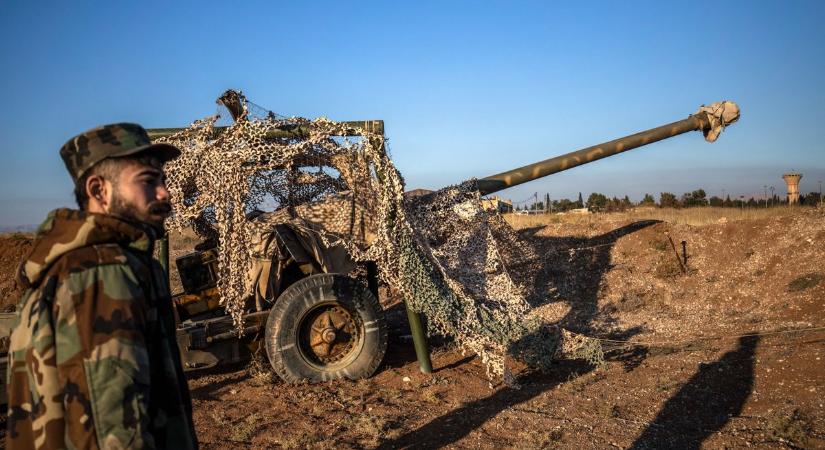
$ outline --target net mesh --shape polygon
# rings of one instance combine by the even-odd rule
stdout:
[[[375,261],[380,279],[400,295],[412,309],[425,315],[432,331],[452,336],[461,347],[480,356],[491,378],[501,376],[511,383],[505,362],[510,355],[536,368],[547,369],[565,341],[566,334],[531,317],[523,290],[508,273],[508,268],[519,264],[518,259],[536,259],[497,212],[484,209],[474,180],[423,196],[404,198],[404,180],[389,158],[383,135],[325,119],[284,118],[270,113],[250,114],[251,104],[240,95],[241,115],[230,125],[216,134],[218,115],[194,122],[189,128],[159,140],[178,146],[183,154],[167,165],[166,172],[175,212],[166,225],[171,231],[191,227],[203,238],[218,242],[218,287],[224,307],[240,327],[248,307],[250,271],[261,235],[271,231],[274,225],[288,224],[314,234],[327,246],[342,245],[356,262]]]

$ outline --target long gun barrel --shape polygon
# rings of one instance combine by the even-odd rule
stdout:
[[[708,141],[713,142],[724,127],[737,121],[739,117],[739,108],[734,102],[722,101],[706,107],[701,107],[698,112],[685,119],[573,152],[476,180],[480,194],[486,195],[559,172],[691,131],[701,130]],[[297,125],[286,125],[269,132],[266,138],[299,138],[308,136],[307,131]],[[343,122],[354,129],[352,134],[357,135],[359,129],[379,134],[384,134],[384,123],[380,120]],[[147,130],[151,139],[165,137],[184,130],[184,128],[157,128]],[[224,131],[225,127],[215,127],[214,131],[216,135]]]
[[[482,195],[486,195],[549,175],[588,163],[694,130],[701,130],[709,141],[714,141],[722,128],[738,120],[739,114],[738,106],[732,102],[725,101],[706,107],[700,108],[699,112],[682,120],[559,156],[477,180],[477,185]]]

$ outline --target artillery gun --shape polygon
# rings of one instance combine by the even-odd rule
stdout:
[[[342,247],[326,248],[322,241],[289,224],[277,224],[261,239],[269,244],[268,260],[259,264],[258,276],[260,289],[255,289],[242,329],[236,330],[231,319],[220,307],[216,284],[216,250],[214,242],[176,260],[184,292],[175,295],[175,303],[181,320],[178,329],[178,341],[186,370],[196,370],[245,359],[263,342],[269,360],[275,372],[286,381],[322,381],[345,377],[354,379],[370,377],[382,360],[387,346],[387,329],[383,311],[378,301],[378,272],[375,263],[356,263]],[[716,139],[721,128],[735,122],[739,116],[738,106],[731,102],[721,102],[678,121],[474,181],[481,195],[486,195],[533,180],[691,131],[702,131],[710,142]],[[407,313],[421,370],[427,372],[432,370],[419,315],[408,308]],[[356,207],[354,202],[348,221],[351,225],[359,214],[361,239],[369,243],[375,232],[368,205]],[[242,112],[238,93],[228,90],[218,101],[226,106],[236,121]],[[383,135],[383,120],[345,122],[350,127]],[[301,139],[307,134],[299,127],[286,126],[265,136],[270,139],[287,137]],[[298,205],[305,212],[327,208],[338,209],[349,204],[335,204],[335,200],[326,199],[316,204]],[[315,214],[311,224],[318,232],[333,232],[336,225],[326,222],[323,214]],[[171,135],[183,129],[150,129],[150,136],[154,139]],[[286,213],[285,208],[261,215],[268,218]]]
[[[236,329],[230,316],[221,308],[217,288],[216,242],[196,247],[196,251],[177,258],[176,264],[184,291],[173,295],[178,317],[177,339],[186,371],[195,371],[244,360],[263,343],[273,370],[286,381],[322,381],[345,377],[353,379],[370,377],[382,361],[387,345],[387,328],[383,311],[378,301],[378,272],[375,263],[357,264],[342,247],[327,248],[322,242],[298,228],[281,223],[272,227],[262,238],[269,251],[267,260],[259,262],[259,289],[255,289],[241,330]],[[709,141],[715,140],[722,128],[738,120],[739,110],[733,102],[721,102],[678,121],[474,181],[482,196],[691,131],[701,131]],[[406,308],[417,356],[423,372],[429,372],[431,367],[421,320],[418,314]],[[368,204],[351,211],[350,224],[359,213],[361,239],[368,243],[374,231]],[[299,126],[284,126],[263,139],[303,139],[307,132]],[[228,91],[219,99],[237,121],[242,111],[238,92]],[[347,122],[348,128],[384,135],[383,120]],[[148,129],[151,139],[167,137],[184,130],[180,128]],[[306,210],[341,207],[328,199],[323,203],[297,206]],[[325,222],[323,215],[317,215],[313,224],[322,233],[336,226]],[[168,270],[168,240],[160,243],[161,263]],[[0,328],[5,336],[14,314],[5,314],[0,319]],[[281,209],[259,215],[264,218],[285,213]],[[5,353],[0,353],[0,369],[5,367]],[[224,130],[217,126],[215,134]]]

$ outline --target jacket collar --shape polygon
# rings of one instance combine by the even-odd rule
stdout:
[[[37,284],[48,268],[64,254],[79,248],[96,245],[113,243],[139,251],[151,253],[156,235],[155,231],[147,225],[133,222],[117,216],[92,213],[70,209],[58,209],[49,213],[47,218],[39,228],[32,248],[22,263],[18,275],[18,280],[25,287]]]

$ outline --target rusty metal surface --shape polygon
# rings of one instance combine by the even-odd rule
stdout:
[[[311,358],[322,364],[332,364],[340,361],[350,354],[359,338],[359,328],[352,314],[344,307],[336,303],[331,303],[319,307],[308,313],[301,321],[299,328],[299,345],[304,353]]]
[[[478,188],[483,196],[492,193],[597,160],[691,131],[700,130],[710,126],[704,116],[692,115],[686,119],[586,148],[539,162],[477,180]]]

